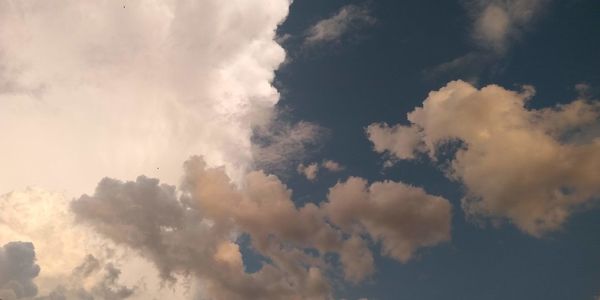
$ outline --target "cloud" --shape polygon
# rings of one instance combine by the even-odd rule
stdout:
[[[0,248],[0,297],[7,300],[18,299],[37,295],[37,287],[33,281],[38,275],[40,271],[40,267],[35,262],[35,250],[33,244],[28,242],[10,242]]]
[[[331,172],[339,172],[344,170],[346,168],[337,162],[332,160],[324,160],[321,165],[322,167]]]
[[[462,202],[465,213],[474,218],[508,219],[524,232],[537,236],[559,229],[573,212],[600,196],[600,140],[596,130],[600,114],[600,103],[581,99],[569,103],[541,109],[528,109],[524,106],[534,93],[533,87],[525,86],[521,92],[514,92],[495,85],[491,85],[478,89],[462,81],[454,81],[437,91],[430,92],[422,107],[417,108],[407,116],[411,126],[400,126],[394,131],[376,124],[369,126],[377,133],[370,136],[376,151],[381,152],[386,151],[400,159],[410,159],[415,157],[403,154],[417,152],[426,153],[435,161],[443,147],[456,145],[456,141],[463,143],[452,155],[446,173],[448,177],[462,182],[468,190]],[[402,138],[406,132],[412,132],[420,141]],[[388,141],[401,141],[394,144]]]
[[[39,297],[49,297],[53,295],[65,295],[66,299],[79,300],[78,294],[83,290],[92,293],[95,286],[100,286],[104,280],[102,277],[108,264],[122,271],[113,286],[137,286],[131,299],[150,299],[154,297],[173,299],[189,299],[185,294],[188,290],[194,290],[194,286],[187,288],[182,284],[173,285],[172,289],[162,287],[161,280],[153,265],[145,261],[137,255],[101,237],[88,227],[77,224],[69,206],[71,200],[62,194],[48,192],[38,189],[27,190],[14,192],[0,196],[0,244],[15,240],[31,241],[35,246],[37,263],[41,269],[35,280],[39,290]],[[93,272],[93,276],[76,276],[74,271],[86,262],[90,256],[99,262],[98,269]]]
[[[298,165],[297,170],[298,173],[304,175],[308,180],[313,181],[316,179],[319,168],[319,165],[316,163],[312,163],[307,165],[302,164]]]
[[[308,163],[307,165],[301,164],[298,165],[297,170],[298,173],[301,174],[311,181],[315,181],[320,169],[324,169],[330,172],[339,172],[345,169],[343,166],[336,162],[331,160],[325,160],[321,163],[314,162],[312,163]]]
[[[472,26],[469,30],[471,39],[475,44],[473,50],[459,57],[443,63],[424,71],[426,77],[434,78],[441,75],[445,75],[454,78],[459,77],[474,84],[478,82],[480,76],[484,71],[497,72],[502,71],[502,67],[498,62],[510,49],[515,42],[522,38],[540,16],[552,0],[474,0],[465,2],[465,7],[472,20]]]
[[[361,27],[373,25],[377,20],[372,16],[368,7],[364,5],[362,6],[350,4],[343,7],[335,14],[328,18],[319,21],[308,29],[305,41],[305,45],[314,45],[320,43],[337,42],[350,31]]]
[[[313,123],[303,121],[293,124],[280,119],[270,122],[269,126],[256,128],[252,139],[253,167],[275,173],[283,174],[308,155],[317,148],[317,143],[328,135],[328,130]]]
[[[57,3],[0,0],[0,128],[2,155],[0,165],[12,171],[0,173],[0,193],[33,185],[77,195],[93,189],[99,178],[106,176],[118,178],[134,178],[139,174],[150,174],[175,183],[181,175],[179,165],[192,154],[202,154],[211,165],[226,165],[231,177],[239,178],[254,164],[251,137],[255,126],[263,126],[271,120],[280,93],[271,85],[275,70],[284,61],[285,52],[275,41],[275,30],[288,14],[289,0],[260,1],[256,0],[151,1],[142,3],[131,2],[124,9],[121,3],[68,1]],[[55,176],[58,169],[62,176]]]
[[[376,182],[368,186],[364,179],[352,177],[345,182],[339,183],[331,188],[328,196],[329,202],[326,206],[327,211],[333,223],[348,231],[360,233],[364,231],[370,235],[373,239],[382,242],[382,254],[404,262],[410,260],[419,248],[428,247],[450,240],[451,205],[446,199],[428,194],[422,189],[391,181]]]
[[[124,286],[118,282],[122,271],[110,263],[106,264],[100,261],[92,255],[88,255],[81,265],[74,269],[68,281],[63,284],[58,286],[47,295],[37,297],[33,300],[55,300],[110,299],[119,300],[128,299],[134,295],[135,289]]]
[[[328,275],[339,268],[326,258],[326,254],[337,254],[345,280],[358,283],[374,273],[373,257],[366,238],[383,243],[383,253],[402,262],[409,261],[418,249],[435,245],[449,239],[450,206],[445,199],[428,195],[421,189],[392,182],[374,183],[367,189],[365,179],[353,178],[332,188],[328,200],[318,205],[310,203],[297,208],[291,198],[292,192],[277,177],[258,171],[250,172],[245,176],[243,185],[235,185],[222,167],[211,168],[199,157],[193,157],[185,163],[185,177],[179,189],[142,176],[132,183],[106,178],[101,181],[93,195],[84,195],[72,202],[72,208],[79,221],[115,243],[132,249],[156,265],[163,278],[172,281],[179,275],[189,274],[200,280],[201,294],[210,299],[330,299],[333,289]],[[250,237],[251,249],[266,258],[259,271],[247,273],[238,240],[242,233]],[[353,207],[350,213],[343,208],[349,205]]]
[[[479,0],[468,2],[467,9],[471,12],[473,19],[473,25],[472,34],[475,41],[482,47],[497,53],[502,53],[506,51],[512,42],[520,37],[523,31],[527,30],[530,25],[539,15],[550,0],[520,0],[498,1],[483,1]]]

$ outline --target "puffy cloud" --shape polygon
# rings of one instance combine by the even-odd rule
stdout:
[[[297,172],[305,176],[308,180],[313,181],[316,179],[319,168],[319,165],[316,163],[312,163],[307,165],[302,164],[298,165],[297,170]]]
[[[332,188],[328,200],[318,205],[310,203],[297,208],[292,200],[291,191],[275,176],[256,171],[246,174],[242,185],[235,185],[222,167],[211,168],[198,156],[185,162],[185,177],[179,189],[142,176],[134,182],[125,182],[106,178],[101,181],[93,195],[84,195],[72,202],[72,208],[79,221],[115,243],[132,249],[156,265],[164,279],[173,280],[178,275],[192,275],[200,280],[201,294],[208,299],[329,299],[333,292],[328,274],[338,269],[324,255],[329,253],[337,254],[345,280],[359,283],[374,272],[373,258],[366,237],[383,242],[385,254],[404,262],[410,259],[418,248],[434,245],[449,239],[450,207],[446,200],[427,194],[421,189],[390,182],[374,183],[367,189],[365,180],[354,178]],[[247,273],[237,238],[243,233],[250,237],[251,249],[267,259],[255,273]],[[343,209],[349,206],[352,212]]]
[[[399,148],[406,152],[414,151],[428,153],[434,160],[441,148],[456,141],[463,143],[452,156],[447,175],[451,178],[461,181],[467,188],[467,194],[463,200],[463,208],[468,215],[474,217],[490,217],[494,219],[508,219],[523,231],[537,236],[559,228],[574,211],[600,195],[600,140],[596,130],[600,114],[600,103],[580,99],[569,103],[541,109],[526,109],[525,104],[534,94],[533,87],[524,87],[523,92],[514,92],[495,85],[491,85],[478,89],[463,81],[454,81],[437,91],[432,91],[422,105],[407,115],[411,125],[402,129],[416,131],[421,140],[417,143],[411,141],[404,144],[385,144],[380,141],[399,140],[400,131],[382,131],[377,134],[385,138],[371,139],[378,151],[387,151],[401,159],[412,157],[397,155]]]
[[[420,143],[419,133],[417,129],[409,126],[397,125],[390,127],[385,123],[374,123],[367,127],[366,132],[368,137],[373,143],[375,152],[382,153],[388,152],[394,156],[401,159],[411,159],[415,157],[415,151],[418,147]]]
[[[327,211],[333,223],[351,232],[366,232],[375,240],[381,241],[383,254],[404,262],[412,258],[419,248],[433,246],[449,240],[450,236],[451,206],[446,199],[428,194],[422,189],[391,181],[376,182],[368,186],[364,179],[352,177],[345,182],[339,183],[331,188],[328,198],[329,202],[326,206]]]
[[[179,165],[192,154],[202,154],[211,165],[226,165],[229,174],[239,179],[253,163],[252,137],[254,126],[263,126],[272,119],[279,94],[271,84],[275,70],[285,58],[285,52],[275,41],[275,30],[288,13],[289,0],[182,1],[162,0],[128,3],[125,8],[118,2],[66,1],[58,3],[0,0],[0,132],[2,136],[0,164],[11,172],[0,172],[0,193],[31,185],[78,194],[91,190],[101,177],[134,178],[139,174],[150,174],[175,183],[181,175]]]
[[[351,4],[343,7],[335,14],[328,18],[319,21],[309,29],[305,40],[305,44],[312,45],[319,43],[334,42],[339,40],[351,30],[360,27],[372,25],[377,21],[372,15],[368,7],[364,5],[360,6]]]
[[[87,224],[112,241],[132,248],[155,264],[165,279],[174,279],[175,274],[192,274],[201,280],[204,295],[210,299],[295,299],[299,297],[306,299],[326,299],[331,291],[321,272],[319,259],[311,257],[299,249],[300,245],[328,250],[338,237],[331,227],[323,226],[317,207],[313,205],[297,210],[289,198],[289,193],[281,182],[260,172],[251,172],[246,176],[244,187],[239,189],[225,173],[224,168],[209,169],[203,160],[197,158],[186,162],[187,174],[180,199],[174,187],[159,184],[158,180],[140,177],[134,182],[123,182],[111,179],[103,179],[92,196],[85,195],[73,202],[72,207],[79,220]],[[253,274],[245,272],[239,247],[234,241],[239,231],[251,234],[254,248],[272,261]]]
[[[326,160],[322,162],[321,166],[327,170],[331,172],[337,172],[341,171],[345,169],[346,168],[337,162],[332,160]]]
[[[296,171],[304,176],[309,180],[312,181],[316,180],[318,174],[321,168],[331,172],[339,172],[345,169],[345,167],[334,161],[330,160],[325,160],[321,163],[314,162],[306,165],[304,164],[299,164]]]
[[[37,293],[37,287],[33,281],[38,275],[40,271],[40,267],[35,263],[35,250],[33,244],[28,242],[10,242],[0,248],[0,298],[9,300],[35,296]]]

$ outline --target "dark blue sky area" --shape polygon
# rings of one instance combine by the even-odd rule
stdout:
[[[421,105],[429,91],[437,90],[451,80],[477,78],[477,86],[495,83],[509,89],[518,89],[523,83],[536,86],[537,94],[528,106],[543,107],[575,100],[574,84],[585,82],[591,86],[593,96],[597,99],[600,82],[600,0],[549,1],[542,12],[511,45],[506,53],[486,63],[450,72],[433,74],[431,70],[443,63],[480,50],[471,38],[470,30],[472,23],[461,1],[399,1],[385,0],[353,3],[369,6],[376,25],[358,29],[338,42],[310,47],[302,46],[302,36],[312,24],[335,13],[339,8],[353,2],[336,0],[296,0],[292,5],[288,19],[280,28],[280,34],[292,35],[284,44],[290,61],[278,71],[276,82],[283,95],[280,105],[291,110],[293,119],[314,122],[329,129],[331,134],[323,141],[320,149],[309,161],[334,159],[348,168],[341,174],[325,174],[314,184],[297,174],[288,179],[288,184],[294,191],[297,202],[324,200],[329,187],[348,176],[360,176],[373,181],[387,179],[401,181],[425,188],[429,193],[446,197],[453,205],[452,242],[421,251],[417,259],[405,264],[377,256],[377,273],[369,282],[342,288],[338,296],[349,298],[426,300],[431,299],[592,299],[600,293],[600,208],[574,214],[564,228],[543,238],[537,238],[521,233],[512,225],[482,226],[466,221],[460,206],[463,190],[459,183],[451,182],[428,160],[404,161],[382,172],[383,159],[374,152],[364,133],[364,128],[374,122],[384,121],[393,124],[406,122],[406,113]]]

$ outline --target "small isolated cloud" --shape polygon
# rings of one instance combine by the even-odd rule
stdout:
[[[305,176],[308,180],[312,181],[316,180],[318,174],[320,169],[324,169],[330,172],[340,172],[346,168],[339,163],[332,160],[325,160],[320,164],[316,162],[306,164],[308,165],[303,164],[299,164],[297,168],[297,172]]]
[[[550,0],[531,0],[487,1],[479,0],[470,2],[466,8],[472,13],[473,19],[472,37],[480,46],[500,54],[505,52],[513,41],[519,38],[540,13]]]
[[[462,202],[463,208],[469,216],[509,220],[524,232],[537,236],[560,228],[572,213],[600,196],[600,134],[597,130],[600,118],[600,102],[580,99],[570,103],[542,109],[526,109],[525,104],[534,94],[534,88],[526,85],[521,92],[514,92],[495,85],[491,85],[478,89],[463,81],[454,81],[437,91],[430,92],[422,107],[417,107],[406,116],[411,126],[372,124],[369,128],[369,136],[376,152],[387,153],[399,159],[413,159],[415,153],[426,153],[436,162],[437,154],[444,146],[459,140],[462,144],[453,156],[446,172],[447,176],[463,183],[468,191]]]
[[[26,298],[35,296],[38,291],[37,287],[33,280],[37,277],[40,271],[40,267],[36,264],[34,244],[27,242],[10,242],[0,248],[0,299],[11,300]]]
[[[339,172],[344,170],[346,168],[337,162],[332,160],[326,160],[322,162],[321,166],[325,169],[331,172]]]
[[[316,179],[318,171],[319,171],[319,165],[316,163],[312,163],[307,165],[302,164],[298,165],[297,169],[298,173],[299,173],[305,176],[308,180],[313,181]]]
[[[305,45],[312,45],[320,43],[334,42],[338,41],[351,31],[363,27],[375,24],[376,20],[371,14],[369,8],[365,5],[362,6],[350,4],[343,7],[335,14],[328,18],[321,20],[308,29],[305,40]]]
[[[465,7],[472,19],[472,25],[470,29],[470,37],[475,44],[475,49],[464,55],[441,64],[425,71],[426,77],[435,77],[442,74],[454,77],[459,76],[472,83],[476,83],[479,79],[480,74],[484,71],[490,69],[494,71],[497,63],[511,47],[513,43],[519,40],[540,15],[551,0],[475,0],[466,2]]]

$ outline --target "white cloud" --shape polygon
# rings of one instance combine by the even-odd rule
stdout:
[[[359,27],[373,25],[375,20],[367,6],[360,6],[351,4],[343,7],[335,14],[328,18],[319,21],[309,29],[305,40],[305,44],[312,45],[319,43],[332,42],[338,41],[340,39],[350,31]]]
[[[406,130],[416,131],[420,139],[416,144],[413,140],[401,138],[402,131],[381,130],[377,125],[373,125],[381,138],[371,140],[379,152],[386,151],[400,159],[411,159],[405,153],[426,152],[434,161],[440,148],[457,140],[465,144],[452,156],[447,175],[451,178],[461,181],[467,187],[467,194],[463,201],[463,209],[470,217],[489,217],[495,219],[508,219],[523,231],[536,236],[559,229],[572,213],[600,195],[600,138],[595,130],[600,118],[600,103],[580,99],[567,104],[537,110],[525,108],[526,103],[534,94],[533,87],[524,87],[523,92],[513,92],[492,84],[479,90],[463,81],[454,81],[437,91],[430,92],[422,107],[418,107],[406,117],[412,124]],[[398,144],[384,142],[391,140],[404,141]]]
[[[276,28],[287,15],[289,0],[264,1],[256,0],[149,1],[128,3],[124,9],[121,3],[110,1],[62,1],[58,3],[0,0],[0,129],[2,154],[0,163],[7,172],[0,172],[0,193],[35,185],[76,195],[91,190],[100,177],[133,178],[139,174],[149,174],[175,183],[180,176],[180,164],[192,154],[202,154],[211,165],[226,165],[231,176],[239,178],[251,167],[253,158],[251,139],[253,126],[263,126],[272,119],[273,109],[279,98],[278,92],[271,84],[275,70],[285,58],[285,51],[274,41]]]

